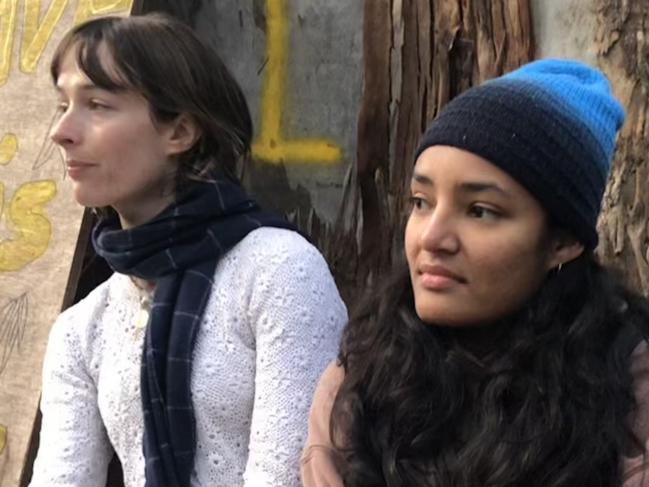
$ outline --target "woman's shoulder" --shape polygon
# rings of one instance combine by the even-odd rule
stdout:
[[[122,294],[128,291],[128,277],[120,274],[114,274],[108,279],[100,284],[85,297],[59,314],[50,332],[50,342],[63,339],[86,342],[95,340],[97,334],[101,333],[102,327],[98,326],[110,302],[115,301]]]
[[[122,274],[114,273],[105,281],[100,284],[91,291],[83,298],[59,314],[59,320],[65,320],[69,321],[86,316],[91,316],[101,309],[108,302],[116,298],[118,294],[128,291],[128,286],[130,282],[129,277]]]
[[[259,323],[262,315],[268,319],[262,320],[269,324],[290,323],[293,330],[313,330],[318,326],[327,328],[334,326],[336,337],[347,318],[347,312],[327,263],[317,248],[297,232],[276,228],[262,227],[250,233],[219,261],[215,273],[215,286],[212,298],[208,304],[208,310],[213,307],[230,312],[237,309],[237,315],[246,317],[245,323]]]
[[[308,421],[308,435],[301,459],[301,476],[304,487],[342,487],[342,481],[336,469],[336,452],[330,437],[330,420],[332,408],[339,388],[344,378],[344,369],[333,360],[327,367],[321,376],[315,391]]]
[[[333,402],[333,400],[345,376],[344,368],[335,360],[330,362],[320,377],[316,393],[320,393],[324,398]]]
[[[649,345],[646,340],[642,340],[635,347],[631,355],[630,367],[632,376],[635,399],[635,412],[631,417],[631,425],[634,433],[644,447],[649,449]],[[649,485],[649,464],[645,454],[630,456],[622,456],[623,487],[639,487]]]
[[[331,413],[336,396],[344,378],[344,369],[335,360],[329,363],[329,364],[321,375],[315,390],[310,412],[308,437],[305,452],[304,461],[315,450],[323,447],[327,448],[331,448],[331,440],[329,436],[329,426]]]
[[[320,256],[320,252],[305,238],[298,232],[286,229],[273,227],[262,227],[252,231],[233,248],[231,252],[247,255],[254,255],[263,256],[268,258],[281,260],[292,257],[296,254],[311,254]]]
[[[333,281],[328,265],[319,250],[296,231],[271,227],[261,227],[251,232],[229,252],[219,264],[216,272],[227,272],[227,269],[235,269],[239,279],[245,282],[248,278],[260,283],[267,279],[276,280],[287,274],[294,277],[308,274],[310,279]]]

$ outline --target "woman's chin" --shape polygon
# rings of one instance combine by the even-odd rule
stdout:
[[[78,204],[87,208],[98,208],[107,207],[111,206],[111,202],[106,198],[95,192],[90,191],[84,188],[74,188],[73,193],[73,198]]]
[[[434,326],[454,328],[466,328],[479,327],[491,321],[485,320],[485,316],[477,316],[471,313],[467,313],[466,308],[460,313],[457,306],[447,307],[420,305],[415,306],[417,315],[421,321],[428,325]]]

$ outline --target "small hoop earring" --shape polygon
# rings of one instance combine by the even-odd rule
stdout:
[[[564,263],[559,263],[557,267],[557,273],[561,272],[563,264]]]

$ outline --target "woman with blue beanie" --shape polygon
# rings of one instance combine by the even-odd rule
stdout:
[[[623,112],[602,73],[582,64],[564,60],[540,60],[464,92],[445,107],[421,137],[411,182],[411,208],[405,231],[405,261],[401,269],[381,284],[353,315],[344,332],[338,361],[327,368],[319,383],[312,406],[307,444],[301,460],[304,486],[566,487],[581,486],[649,486],[649,473],[645,445],[649,437],[649,355],[646,338],[649,334],[649,306],[646,300],[627,288],[593,256],[597,241],[596,224]]]

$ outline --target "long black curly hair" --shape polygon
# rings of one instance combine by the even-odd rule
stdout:
[[[482,487],[526,486],[563,487],[619,486],[621,482],[620,456],[644,455],[644,447],[631,429],[630,421],[636,408],[631,371],[631,351],[648,336],[649,307],[645,299],[624,287],[617,275],[600,265],[589,250],[557,272],[551,270],[540,289],[520,311],[498,323],[481,330],[453,329],[423,323],[415,313],[413,292],[405,263],[361,305],[344,330],[339,361],[346,373],[332,409],[330,432],[340,457],[339,469],[347,487],[389,486]]]

